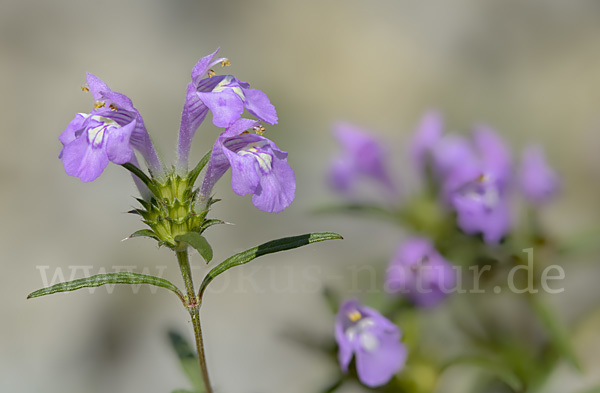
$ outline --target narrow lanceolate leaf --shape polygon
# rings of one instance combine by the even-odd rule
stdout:
[[[205,392],[204,384],[196,353],[192,349],[187,340],[177,332],[171,330],[169,333],[169,337],[171,345],[177,355],[181,366],[185,374],[192,385],[194,392]]]
[[[140,169],[138,167],[131,163],[120,164],[122,166],[128,170],[142,181],[149,189],[154,195],[158,195],[156,188],[154,184],[150,178]]]
[[[156,240],[160,240],[160,239],[152,230],[148,229],[143,229],[135,232],[129,236],[129,238],[142,237],[148,237],[152,238]]]
[[[188,232],[188,233],[181,235],[176,236],[174,240],[185,243],[191,246],[196,249],[207,263],[211,261],[213,256],[213,252],[212,248],[208,242],[203,236],[196,232]]]
[[[212,150],[211,150],[203,156],[203,157],[198,163],[194,169],[190,172],[189,177],[189,184],[192,185],[196,182],[195,181],[202,170],[206,165],[210,159],[211,158]]]
[[[66,292],[88,287],[96,287],[108,284],[147,284],[165,288],[173,292],[183,301],[184,297],[177,287],[167,280],[159,277],[130,272],[120,272],[118,273],[99,274],[84,278],[57,284],[35,291],[28,295],[28,299],[61,292]]]
[[[226,222],[218,219],[211,219],[203,222],[201,226],[201,232],[205,231],[208,228],[214,225],[226,224]]]
[[[261,256],[273,253],[287,250],[326,240],[342,239],[342,236],[336,233],[327,232],[321,233],[313,233],[297,236],[278,239],[265,243],[232,256],[227,259],[211,270],[205,277],[201,285],[199,292],[199,297],[201,298],[206,288],[214,278],[233,267],[245,264]]]

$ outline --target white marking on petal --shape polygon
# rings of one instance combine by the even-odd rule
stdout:
[[[261,169],[266,172],[270,172],[272,169],[272,155],[261,150],[263,147],[269,143],[263,142],[255,142],[247,145],[243,148],[238,151],[237,153],[242,156],[253,155],[251,156],[255,157]]]
[[[88,135],[88,141],[93,147],[97,147],[101,146],[103,141],[105,132],[108,130],[121,127],[120,125],[113,120],[102,116],[94,115],[91,119],[101,123],[100,125],[87,129]]]
[[[234,86],[230,86],[230,85],[233,80],[233,76],[229,75],[228,75],[211,91],[216,92],[221,92],[227,89],[231,89],[234,93],[238,95],[242,101],[245,101],[245,96],[241,88],[236,82]]]
[[[370,332],[365,332],[360,335],[360,345],[368,352],[372,352],[376,350],[379,346],[379,341],[377,337],[373,334]]]
[[[353,341],[357,338],[363,347],[368,348],[363,345],[363,335],[370,335],[376,341],[375,345],[377,346],[378,342],[375,336],[371,335],[373,334],[368,331],[375,325],[375,321],[373,319],[366,317],[368,318],[362,318],[357,322],[346,329],[345,334],[349,341]],[[373,345],[371,338],[367,338],[367,345]]]

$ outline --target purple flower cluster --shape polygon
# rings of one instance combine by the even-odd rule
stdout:
[[[374,309],[361,305],[355,300],[349,300],[342,304],[337,315],[335,326],[335,335],[339,350],[338,359],[343,372],[346,372],[354,354],[356,362],[356,368],[360,381],[367,386],[374,387],[383,385],[402,369],[406,361],[407,353],[406,347],[400,342],[401,334],[399,328]]]
[[[470,138],[453,134],[443,135],[443,124],[440,116],[432,112],[425,115],[411,145],[415,165],[420,168],[427,164],[431,166],[437,182],[441,185],[443,202],[456,212],[458,225],[466,233],[471,235],[481,233],[485,242],[492,244],[498,243],[511,229],[511,200],[515,179],[511,152],[499,135],[488,126],[476,126]],[[543,153],[538,147],[525,150],[520,173],[520,183],[524,196],[533,203],[545,202],[553,197],[558,188],[558,177],[545,161]]]
[[[347,195],[351,194],[358,179],[363,178],[370,178],[381,184],[391,195],[395,194],[396,188],[386,167],[386,153],[382,143],[375,139],[366,131],[358,128],[348,123],[339,123],[334,126],[333,133],[342,147],[342,151],[339,157],[334,158],[331,164],[329,178],[331,186],[337,191]]]
[[[262,136],[263,128],[259,121],[241,118],[244,109],[264,123],[277,124],[277,112],[265,93],[250,86],[231,75],[217,76],[212,68],[217,64],[230,65],[226,58],[215,58],[218,50],[199,61],[193,69],[182,114],[179,137],[176,171],[183,176],[187,175],[189,155],[193,137],[210,110],[213,115],[213,125],[225,129],[215,142],[212,155],[201,191],[203,197],[208,198],[216,181],[231,167],[233,173],[232,186],[237,195],[252,194],[255,207],[268,212],[280,212],[290,205],[294,198],[296,184],[294,173],[287,163],[287,153],[281,150],[270,140]],[[67,174],[78,177],[85,182],[93,181],[101,174],[110,161],[116,164],[130,163],[139,167],[134,150],[138,151],[144,159],[153,178],[161,179],[168,173],[158,157],[140,114],[126,95],[112,91],[102,80],[88,73],[86,90],[90,92],[95,101],[94,109],[88,114],[78,113],[59,138],[63,146],[60,156]]]
[[[415,307],[428,308],[439,305],[456,287],[459,272],[435,247],[443,245],[446,255],[455,255],[452,251],[454,239],[467,240],[460,232],[470,235],[481,235],[485,243],[496,245],[510,232],[514,192],[518,185],[526,200],[534,205],[539,205],[552,199],[559,187],[559,178],[546,162],[542,149],[534,145],[524,150],[519,170],[515,171],[511,152],[501,137],[488,126],[476,126],[470,136],[444,133],[443,117],[435,111],[429,111],[422,118],[410,144],[409,154],[419,175],[426,180],[427,188],[396,211],[389,210],[390,216],[407,224],[419,235],[408,238],[397,247],[386,272],[385,289],[389,294],[404,295]],[[335,334],[339,349],[338,358],[342,370],[346,372],[354,355],[358,377],[362,383],[370,387],[383,385],[402,369],[407,355],[407,350],[401,342],[399,328],[374,310],[361,305],[356,301],[347,301],[341,307],[336,319]],[[330,186],[346,196],[352,196],[355,184],[360,177],[373,179],[386,190],[395,192],[394,182],[388,171],[384,145],[365,131],[344,123],[335,127],[334,134],[343,148],[342,154],[333,160],[329,172]],[[455,230],[455,222],[460,231]]]
[[[433,307],[439,303],[453,290],[456,283],[456,276],[451,264],[441,256],[428,239],[418,237],[409,239],[399,246],[388,268],[386,276],[386,290],[391,293],[404,293],[415,304],[421,307]]]

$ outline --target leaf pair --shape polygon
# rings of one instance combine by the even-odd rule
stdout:
[[[199,293],[200,299],[208,286],[217,276],[234,267],[245,264],[261,256],[277,252],[283,251],[326,240],[343,239],[338,233],[325,232],[323,233],[313,233],[274,240],[234,255],[213,268],[205,277],[201,285]],[[173,292],[185,303],[183,295],[179,289],[169,281],[159,277],[130,272],[121,272],[117,273],[99,274],[93,276],[62,283],[38,290],[29,294],[28,299],[60,292],[65,292],[87,287],[96,287],[108,284],[146,284],[164,288]],[[208,263],[212,258],[212,249],[204,237],[196,233],[189,233],[181,236],[178,240],[186,243],[197,249],[202,256]]]

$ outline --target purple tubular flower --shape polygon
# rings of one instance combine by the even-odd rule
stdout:
[[[276,111],[265,93],[256,89],[250,89],[248,83],[240,81],[231,75],[213,76],[215,72],[210,69],[217,64],[226,65],[230,64],[226,58],[218,58],[213,60],[219,49],[213,53],[203,58],[194,67],[191,75],[192,81],[187,88],[186,101],[183,108],[178,148],[179,165],[186,167],[192,140],[197,129],[203,121],[209,110],[213,112],[213,124],[219,127],[227,127],[240,118],[245,109],[259,119],[269,124],[276,124],[278,119]]]
[[[398,372],[403,368],[407,355],[406,347],[400,341],[401,336],[399,328],[375,310],[361,305],[355,300],[350,300],[342,304],[336,318],[335,327],[335,336],[339,349],[338,358],[342,372],[347,372],[353,353],[356,357],[356,366],[358,377],[363,384],[369,387],[377,387],[385,384]]]
[[[410,154],[416,168],[422,172],[426,168],[427,161],[437,143],[441,140],[444,126],[442,117],[437,111],[428,111],[422,118],[413,137],[410,147]]]
[[[440,255],[428,239],[418,237],[409,239],[399,246],[391,262],[386,275],[386,289],[392,293],[405,293],[410,300],[415,304],[422,307],[432,307],[440,303],[454,288],[456,281],[456,276],[451,264]]]
[[[287,163],[287,153],[281,150],[270,140],[260,135],[243,132],[260,126],[257,121],[242,118],[230,125],[215,143],[201,190],[201,194],[205,197],[209,196],[214,185],[231,166],[232,170],[232,189],[237,195],[253,194],[252,202],[260,210],[268,212],[279,213],[293,202],[295,194],[296,184],[294,172]]]
[[[133,162],[134,156],[133,148],[139,151],[144,158],[151,172],[161,174],[162,166],[146,130],[141,116],[128,97],[122,94],[112,91],[105,83],[95,76],[88,73],[87,78],[89,90],[96,102],[93,110],[90,114],[78,113],[58,138],[64,146],[58,157],[62,159],[66,174],[78,177],[85,182],[93,181],[101,174],[110,161],[117,164]]]
[[[334,134],[342,146],[343,150],[342,155],[332,161],[330,169],[329,180],[332,187],[336,190],[343,193],[349,194],[358,178],[362,176],[373,178],[384,185],[391,194],[396,194],[396,188],[391,179],[385,166],[385,152],[381,143],[372,137],[367,132],[348,123],[339,123],[334,126]]]
[[[543,149],[539,146],[529,146],[523,151],[519,176],[519,181],[521,190],[525,197],[533,204],[542,204],[552,199],[559,189],[559,177],[556,173],[547,163]]]
[[[463,161],[453,162],[444,180],[444,187],[445,199],[453,206],[457,213],[458,224],[463,231],[468,234],[482,233],[485,243],[498,243],[510,228],[510,215],[508,190],[511,179],[511,162],[510,153],[499,136],[488,127],[480,127],[473,133],[473,144],[471,148],[471,153],[465,153]]]

